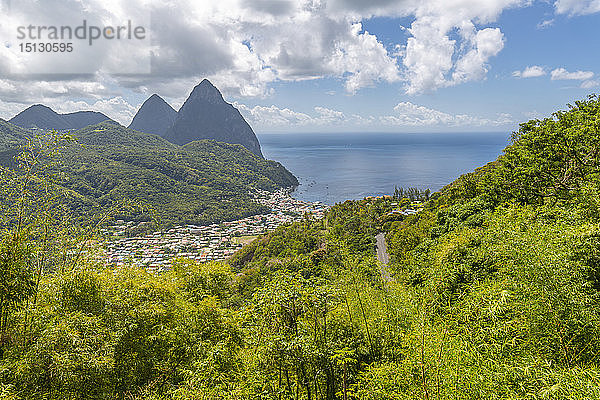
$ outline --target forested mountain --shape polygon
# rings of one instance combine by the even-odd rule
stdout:
[[[49,239],[65,246],[45,246],[49,234],[66,225],[60,218],[39,219],[15,202],[4,211],[21,216],[20,229],[5,232],[0,247],[1,305],[0,384],[3,396],[13,399],[73,398],[226,399],[600,399],[600,137],[600,99],[594,96],[546,119],[523,123],[500,158],[452,183],[419,205],[407,198],[351,200],[333,207],[322,220],[307,219],[271,232],[243,248],[229,262],[203,264],[181,259],[170,272],[158,276],[135,268],[106,268],[68,250],[82,242],[56,234]],[[392,260],[387,268],[376,261],[374,236],[384,231]],[[408,206],[423,209],[407,217],[390,211]],[[6,187],[20,187],[18,178],[5,175]]]
[[[123,200],[137,200],[151,209],[154,217],[164,224],[209,223],[240,218],[266,211],[265,207],[254,203],[249,194],[252,187],[268,190],[298,185],[296,178],[277,162],[265,160],[256,156],[241,146],[206,140],[191,143],[183,147],[171,143],[157,136],[128,129],[114,122],[103,122],[71,133],[76,140],[65,146],[54,159],[52,169],[60,174],[58,184],[74,194],[69,201],[69,205],[80,214],[85,214],[98,207],[106,209]],[[0,146],[5,142],[16,143],[27,132],[3,122],[0,126]],[[13,147],[0,153],[0,163],[10,167],[19,148]],[[126,219],[140,221],[149,220],[150,213],[137,213],[121,216]]]
[[[25,143],[28,133],[27,131],[16,126],[0,118],[0,151],[6,150],[10,148],[15,148]]]
[[[27,129],[35,128],[46,130],[63,130],[80,129],[90,125],[96,124],[111,119],[100,112],[86,111],[80,111],[71,113],[61,114],[57,113],[49,107],[40,104],[36,104],[29,107],[21,112],[10,120],[9,122],[20,127]]]
[[[260,145],[256,136],[252,129],[234,106],[226,102],[217,88],[215,88],[209,80],[205,79],[195,87],[177,114],[175,122],[164,135],[165,139],[177,144],[185,144],[195,140],[204,139],[212,139],[217,141],[242,145],[255,154],[262,157]]]
[[[184,145],[193,141],[209,139],[232,144],[240,144],[261,158],[262,154],[259,142],[253,130],[234,106],[226,102],[218,89],[209,80],[205,79],[195,87],[179,111],[175,111],[167,102],[155,93],[143,103],[128,127],[141,132],[165,137],[169,142],[179,145]],[[29,106],[8,122],[25,129],[54,130],[60,131],[77,130],[106,121],[115,122],[102,113],[90,111],[81,111],[64,114],[60,114],[48,107],[40,104]]]
[[[173,125],[177,116],[177,112],[159,96],[154,94],[145,101],[137,112],[128,128],[143,132],[164,136],[169,128]]]
[[[93,111],[78,111],[76,112],[61,114],[62,118],[66,120],[69,127],[68,129],[72,129],[77,130],[92,125],[107,121],[114,122],[109,117],[102,113]],[[43,129],[56,129],[49,127],[43,127]]]

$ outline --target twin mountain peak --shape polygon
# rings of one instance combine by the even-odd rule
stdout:
[[[260,145],[256,136],[252,129],[235,107],[225,101],[219,91],[209,80],[205,79],[195,87],[181,108],[177,111],[155,93],[144,102],[134,117],[128,128],[147,133],[158,135],[175,144],[183,145],[196,140],[211,139],[222,142],[242,145],[258,156],[262,157]],[[96,124],[110,118],[101,113],[86,111],[67,114],[58,114],[48,107],[41,105],[34,105],[23,111],[9,121],[18,126],[28,129],[32,128],[64,130],[71,129],[80,129],[88,125]]]

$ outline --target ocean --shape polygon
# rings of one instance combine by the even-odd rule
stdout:
[[[395,187],[415,187],[437,191],[463,174],[496,159],[509,143],[510,133],[501,133],[329,133],[325,134],[307,133],[258,134],[264,157],[280,162],[299,179],[300,185],[292,195],[296,198],[308,201],[319,201],[330,205],[350,199],[359,199],[373,195],[392,194]]]

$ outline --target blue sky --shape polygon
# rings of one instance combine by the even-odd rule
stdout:
[[[380,126],[382,131],[502,130],[518,128],[518,123],[534,118],[546,117],[556,110],[566,108],[566,104],[585,98],[589,94],[599,92],[598,83],[589,88],[581,88],[582,80],[552,80],[550,74],[553,69],[564,68],[569,71],[592,71],[597,77],[600,72],[600,51],[600,37],[597,33],[600,14],[577,16],[555,15],[553,4],[546,2],[536,2],[532,6],[506,10],[496,22],[484,26],[500,27],[505,37],[504,49],[489,61],[489,71],[485,79],[415,95],[407,95],[403,89],[404,82],[381,83],[352,95],[344,93],[343,81],[335,79],[280,84],[276,86],[275,94],[268,98],[245,103],[252,105],[276,105],[310,113],[314,104],[351,113],[382,114],[390,111],[399,102],[406,101],[451,114],[468,114],[492,119],[499,113],[510,114],[513,122],[496,126],[464,126],[454,127],[440,126],[408,127]],[[401,27],[410,25],[415,18],[393,18],[385,17],[363,20],[363,29],[376,36],[391,52],[396,44],[405,44],[409,34]],[[539,77],[519,78],[512,75],[516,71],[521,71],[529,66],[542,66],[547,74]],[[336,95],[323,95],[332,90]],[[540,25],[545,21],[553,21],[544,26]]]
[[[20,60],[14,46],[0,50],[0,117],[7,119],[32,103],[44,103],[63,113],[87,108],[101,111],[127,125],[138,107],[153,93],[158,93],[177,109],[200,79],[208,77],[243,114],[257,132],[346,132],[350,131],[401,132],[510,131],[528,119],[545,116],[600,89],[600,38],[596,31],[600,18],[600,0],[380,0],[368,2],[353,0],[275,0],[167,1],[84,1],[66,0],[71,6],[57,0],[24,0],[17,4],[4,0],[9,22],[0,26],[3,42],[11,42],[14,26],[42,18],[51,20],[53,10],[61,8],[60,21],[80,21],[84,13],[90,20],[121,21],[127,18],[146,23],[151,34],[151,64],[147,70],[125,76],[113,73],[127,60],[145,49],[126,45],[97,47],[98,58],[74,54],[70,65],[86,72],[86,76],[60,70],[13,73],[33,62]],[[53,65],[42,60],[34,65]]]

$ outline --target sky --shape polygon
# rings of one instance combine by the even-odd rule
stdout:
[[[514,131],[526,120],[545,117],[600,90],[600,35],[596,34],[600,18],[600,0],[185,0],[181,1],[111,0],[0,0],[0,118],[9,119],[31,104],[42,103],[61,113],[82,110],[99,111],[127,126],[144,100],[156,92],[178,110],[195,85],[207,77],[221,90],[226,100],[237,107],[257,133],[284,132],[419,132]],[[85,40],[73,39],[73,52],[25,53],[21,46],[29,42],[70,42],[48,37],[48,30],[21,39],[18,27],[79,26],[83,21],[100,29],[131,23],[145,32],[139,40],[100,38],[90,45],[91,30]]]

